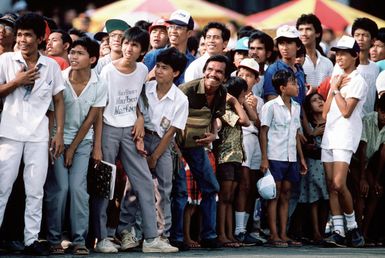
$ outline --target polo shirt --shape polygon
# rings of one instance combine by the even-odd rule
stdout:
[[[180,86],[180,88],[187,97],[189,102],[189,108],[196,109],[201,109],[205,107],[211,109],[212,116],[213,119],[222,117],[225,114],[227,90],[223,85],[218,88],[211,108],[209,106],[206,98],[204,84],[204,79],[197,79],[186,83]]]
[[[379,131],[378,122],[378,113],[376,112],[372,112],[363,117],[363,127],[362,131],[361,140],[367,144],[366,152],[366,156],[369,160],[370,159],[374,153],[378,150],[381,144],[385,143],[385,127],[384,127],[380,130]]]
[[[146,104],[142,97],[139,102],[141,112],[143,113],[145,126],[149,130],[157,132],[160,137],[163,137],[164,135],[171,126],[184,130],[187,121],[188,113],[188,100],[186,95],[174,84],[170,88],[166,95],[159,99],[156,92],[157,84],[156,80],[145,83],[145,94],[147,99]]]
[[[49,140],[48,119],[46,115],[53,97],[65,89],[64,83],[59,65],[52,59],[46,56],[40,55],[36,65],[42,64],[39,71],[40,76],[35,82],[30,94],[26,99],[26,88],[22,86],[18,87],[11,93],[5,97],[4,104],[0,126],[0,137],[4,137],[18,141],[43,142]],[[21,52],[3,53],[0,57],[0,85],[15,79],[15,74],[21,70],[21,64],[27,66]]]
[[[287,108],[280,95],[278,97],[267,102],[263,105],[261,115],[261,126],[265,126],[269,127],[267,138],[267,158],[270,160],[296,162],[297,160],[297,152],[296,139],[297,133],[301,126],[300,117],[301,108],[299,104],[292,99],[291,102],[291,110]]]
[[[285,70],[293,73],[296,77],[299,88],[299,92],[297,97],[293,97],[293,99],[301,105],[304,101],[306,96],[306,92],[305,79],[303,70],[301,66],[297,64],[295,66],[297,70],[295,73],[292,68],[285,63],[280,59],[279,59],[268,67],[265,73],[264,78],[263,90],[264,98],[265,98],[269,95],[273,95],[277,96],[278,95],[272,83],[272,78],[277,71],[281,70]]]

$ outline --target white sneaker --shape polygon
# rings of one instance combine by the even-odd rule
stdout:
[[[96,252],[105,253],[117,253],[118,251],[118,249],[114,246],[112,242],[106,238],[97,242],[96,248],[94,248],[95,253]]]
[[[138,246],[139,246],[139,241],[135,238],[133,234],[127,230],[124,230],[120,233],[121,237],[121,250],[123,251],[134,248]]]
[[[166,241],[162,241],[160,237],[156,237],[152,242],[147,242],[147,240],[144,240],[143,242],[143,246],[142,251],[145,253],[153,252],[168,253],[177,252],[180,250],[176,247],[172,246],[168,243]]]
[[[120,240],[114,237],[107,237],[107,238],[113,245],[116,249],[118,249],[119,252],[121,249],[121,244]]]

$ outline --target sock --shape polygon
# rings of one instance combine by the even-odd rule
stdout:
[[[235,212],[235,235],[239,235],[238,234],[245,231],[244,228],[244,224],[245,214],[247,213],[243,212]]]
[[[244,230],[246,231],[247,226],[249,217],[250,217],[250,214],[245,212],[244,219]]]
[[[344,222],[344,216],[342,215],[334,215],[336,216],[332,216],[333,226],[335,232],[344,237],[345,237]]]
[[[347,223],[347,225],[346,225],[348,230],[350,230],[354,229],[358,227],[357,223],[355,219],[355,215],[354,211],[350,214],[348,214],[344,213],[345,218]]]

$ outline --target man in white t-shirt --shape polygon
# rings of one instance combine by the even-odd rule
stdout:
[[[132,27],[124,33],[122,44],[122,58],[114,61],[104,67],[100,75],[102,79],[108,83],[108,90],[107,105],[103,113],[102,147],[103,159],[110,163],[114,163],[119,154],[125,172],[132,186],[132,190],[138,199],[143,221],[143,231],[144,235],[143,252],[177,252],[178,248],[172,247],[169,243],[158,237],[155,208],[154,192],[151,174],[146,161],[143,138],[144,134],[143,117],[137,107],[142,88],[148,73],[148,69],[144,64],[136,62],[148,49],[149,41],[149,33],[137,27]],[[108,200],[100,197],[93,197],[94,233],[99,240],[94,251],[105,253],[117,253],[117,248],[107,239],[106,216],[106,211],[108,204]],[[123,241],[129,240],[130,232],[126,229],[119,232]]]
[[[209,22],[204,28],[202,33],[204,38],[206,50],[205,54],[192,62],[187,68],[185,72],[185,83],[197,79],[202,78],[204,74],[203,69],[204,66],[209,57],[216,55],[222,55],[224,50],[226,47],[230,37],[230,32],[224,24],[216,22]]]
[[[324,79],[332,74],[333,69],[333,65],[331,61],[320,53],[321,48],[318,44],[321,42],[323,29],[322,28],[321,23],[317,16],[313,14],[302,14],[298,19],[296,25],[297,30],[300,32],[300,39],[305,47],[306,51],[305,61],[303,67],[306,77],[306,81],[311,87],[310,92],[315,92],[320,84]]]
[[[42,205],[44,192],[43,187],[46,179],[48,164],[49,141],[48,118],[46,114],[52,100],[55,107],[55,114],[57,130],[50,143],[50,149],[53,159],[57,158],[63,151],[63,135],[64,113],[63,91],[64,85],[60,69],[55,61],[39,54],[38,47],[43,41],[45,33],[45,22],[42,16],[31,13],[19,18],[16,23],[16,39],[20,52],[11,52],[2,54],[0,58],[0,96],[5,98],[0,127],[0,225],[3,221],[4,211],[14,182],[18,174],[21,159],[22,157],[25,165],[23,174],[26,193],[25,226],[24,235],[25,253],[33,255],[49,255],[48,248],[37,239],[40,231],[42,213]]]

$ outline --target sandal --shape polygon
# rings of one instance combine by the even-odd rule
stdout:
[[[293,240],[288,240],[287,243],[289,247],[301,247],[303,246],[302,242]]]
[[[87,246],[81,245],[75,245],[72,250],[72,254],[75,255],[89,255],[89,250],[85,247]]]
[[[227,243],[223,243],[223,247],[228,248],[237,248],[241,247],[241,243],[237,242],[225,242]]]
[[[52,245],[50,248],[50,254],[53,255],[58,255],[65,254],[65,251],[61,244],[55,244],[57,245]]]
[[[278,240],[268,240],[266,244],[264,245],[270,247],[284,248],[288,247],[288,243],[286,241]]]
[[[191,249],[194,249],[201,248],[201,246],[198,242],[192,241],[185,244]]]

